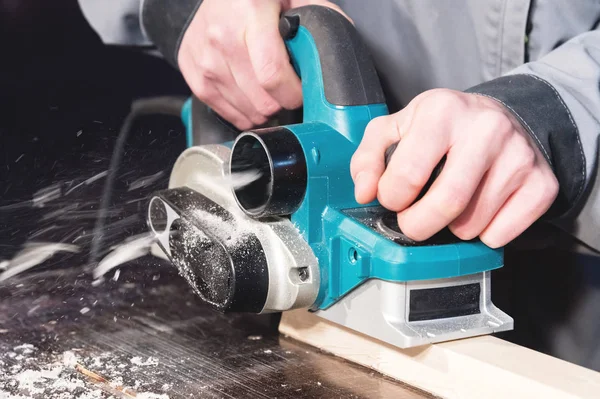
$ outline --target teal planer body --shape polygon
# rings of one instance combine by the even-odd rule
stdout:
[[[157,235],[161,248],[208,303],[220,310],[264,312],[306,308],[325,318],[401,347],[405,347],[510,329],[514,321],[491,303],[490,271],[503,266],[503,250],[490,248],[477,240],[461,241],[445,230],[426,242],[414,242],[399,231],[395,215],[375,202],[365,205],[356,203],[350,169],[350,160],[361,141],[367,124],[374,118],[389,114],[372,60],[352,25],[336,11],[316,6],[309,6],[290,11],[281,18],[280,29],[294,67],[302,82],[303,97],[302,122],[241,132],[234,131],[194,97],[186,102],[181,114],[187,133],[188,148],[174,167],[169,189],[159,193],[150,201],[149,226]],[[211,209],[234,229],[244,226],[262,244],[252,248],[265,253],[264,260],[250,259],[247,266],[235,266],[235,251],[209,222],[198,217],[197,207]],[[182,219],[187,228],[208,236],[209,245],[202,241],[193,257],[194,243],[174,244],[162,231],[181,230]],[[214,268],[207,274],[207,260],[222,259],[230,273],[220,287],[208,287],[206,281],[218,274]],[[231,185],[231,178],[238,173],[260,176],[239,186]],[[252,280],[267,290],[262,300],[242,293],[252,290]],[[279,245],[286,256],[270,256],[269,251]],[[248,285],[236,300],[236,285]],[[245,270],[267,268],[266,274]],[[197,177],[205,170],[213,179]],[[260,302],[250,310],[245,302]],[[224,290],[219,301],[215,292],[220,288]],[[228,184],[228,188],[220,191],[214,187]],[[255,233],[261,229],[269,230],[269,234]]]

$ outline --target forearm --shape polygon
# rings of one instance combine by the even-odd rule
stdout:
[[[598,157],[597,153],[600,128],[600,32],[592,31],[572,39],[538,61],[525,64],[505,76],[477,86],[467,91],[488,96],[500,101],[515,114],[539,147],[556,174],[560,185],[560,194],[547,217],[594,248],[600,249],[600,235],[598,225],[600,218],[600,188],[595,179]]]

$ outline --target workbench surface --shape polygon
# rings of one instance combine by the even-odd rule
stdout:
[[[51,270],[31,274],[12,280],[0,288],[0,396],[12,393],[7,397],[64,398],[76,397],[83,398],[132,397],[136,392],[138,398],[312,398],[316,397],[333,398],[421,398],[421,394],[371,371],[336,358],[277,334],[277,318],[272,316],[223,315],[204,307],[169,266],[150,259],[144,259],[120,269],[119,280],[107,279],[93,287],[91,280],[75,270]],[[98,376],[104,377],[108,382],[99,382]]]

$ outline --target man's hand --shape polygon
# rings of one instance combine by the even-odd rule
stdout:
[[[266,122],[270,116],[282,109],[295,109],[302,105],[301,83],[291,64],[283,41],[278,30],[280,13],[288,9],[310,4],[324,5],[340,11],[337,6],[327,1],[307,0],[204,0],[183,37],[178,55],[178,63],[183,75],[194,94],[224,118],[241,130],[246,130]]]
[[[492,249],[503,246],[518,236],[547,211],[557,196],[559,186],[556,178],[543,155],[520,124],[499,102],[486,97],[444,89],[426,91],[417,97],[403,110],[395,114],[374,119],[367,127],[363,140],[352,159],[351,170],[358,203],[367,203],[378,199],[382,206],[398,213],[398,222],[401,229],[408,237],[420,241],[428,238],[447,226],[459,238],[466,240],[478,237]],[[443,170],[425,196],[413,204],[437,164],[445,154],[447,159]],[[385,151],[391,144],[400,141],[386,169],[384,158]]]

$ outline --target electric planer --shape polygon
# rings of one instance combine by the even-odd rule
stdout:
[[[169,259],[180,271],[203,301],[222,312],[270,313],[303,308],[321,317],[401,348],[410,347],[513,329],[513,319],[493,305],[491,298],[491,270],[503,267],[503,250],[490,248],[479,241],[461,241],[446,230],[424,242],[415,242],[404,235],[398,226],[395,214],[374,203],[362,206],[356,202],[349,166],[369,120],[389,113],[375,68],[353,25],[339,13],[321,6],[306,6],[286,12],[280,20],[280,31],[288,49],[291,61],[302,82],[303,98],[302,123],[274,126],[238,133],[195,98],[188,99],[180,113],[186,127],[188,146],[173,166],[168,189],[153,194],[148,206],[148,225],[157,242],[154,252]],[[429,185],[443,165],[443,161],[431,178]]]

